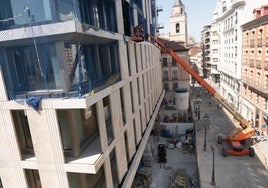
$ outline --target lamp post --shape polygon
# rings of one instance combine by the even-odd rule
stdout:
[[[211,146],[211,148],[213,155],[213,161],[212,170],[212,174],[211,185],[215,185],[215,177],[214,166],[215,162],[214,164],[215,160],[214,162],[215,151],[215,148]]]
[[[204,117],[205,123],[206,124],[208,131],[210,127],[210,126],[208,113],[207,115],[206,113]]]
[[[207,151],[206,147],[206,143],[207,129],[207,125],[205,123],[203,124],[205,128],[204,142],[204,144],[203,151]]]

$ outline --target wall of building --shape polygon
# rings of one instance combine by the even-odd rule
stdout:
[[[3,187],[25,188],[30,187],[53,187],[57,188],[72,187],[118,187],[124,183],[131,184],[150,133],[164,94],[161,74],[160,51],[149,43],[145,42],[136,43],[131,41],[129,37],[124,35],[122,1],[108,1],[114,3],[116,11],[116,32],[110,32],[101,27],[84,24],[77,20],[50,24],[44,23],[40,25],[28,27],[36,33],[35,37],[24,35],[24,40],[20,40],[20,32],[26,32],[21,28],[0,31],[1,41],[0,53],[5,61],[8,59],[7,48],[15,48],[15,46],[32,44],[35,38],[36,45],[57,42],[56,47],[57,58],[53,63],[65,64],[67,60],[64,42],[77,42],[78,36],[83,43],[94,47],[83,49],[96,52],[95,63],[99,66],[96,72],[97,75],[103,75],[107,70],[104,64],[112,59],[118,63],[119,75],[107,77],[102,84],[82,92],[79,83],[75,86],[74,91],[78,91],[79,95],[66,95],[72,90],[68,84],[60,91],[67,94],[55,97],[43,97],[36,109],[27,104],[30,94],[25,92],[24,98],[11,99],[10,87],[6,73],[9,71],[6,67],[0,71],[0,133],[1,137],[0,148],[4,152],[0,152],[0,176]],[[69,83],[69,77],[68,66],[62,66],[62,75],[61,80]],[[117,52],[102,46],[111,42],[117,47]],[[19,31],[15,38],[3,38],[15,31]],[[144,10],[150,10],[151,3],[146,1]],[[81,69],[85,68],[81,62],[77,73],[85,73]],[[149,23],[152,19],[150,13],[146,13]],[[40,91],[33,91],[35,100]],[[44,90],[51,95],[56,90]],[[105,56],[101,56],[101,48],[106,52]],[[78,74],[78,80],[83,76]],[[60,27],[64,30],[56,30]],[[56,31],[52,34],[48,31]],[[116,68],[111,66],[109,70]]]
[[[241,95],[242,93],[242,115],[248,118],[257,129],[262,133],[267,134],[267,125],[265,119],[268,113],[268,109],[267,105],[268,97],[267,93],[268,89],[267,83],[268,67],[267,69],[268,61],[267,57],[268,53],[267,51],[268,31],[268,23],[266,19],[268,15],[262,14],[255,19],[251,21],[246,23],[242,26],[243,30],[243,45],[242,68],[242,79],[243,85]],[[261,6],[261,8],[255,7],[265,14],[265,11],[261,11],[266,6]]]

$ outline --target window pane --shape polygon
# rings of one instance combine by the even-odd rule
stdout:
[[[7,60],[5,63],[6,70],[5,68],[6,73],[9,78],[8,80],[10,81],[8,85],[9,90],[14,91],[16,95],[20,93],[18,92],[23,92],[39,90],[57,89],[61,89],[61,81],[60,77],[59,66],[57,62],[57,57],[55,47],[54,45],[41,45],[37,47],[38,51],[36,53],[35,47],[32,46],[28,47],[24,47],[7,49]],[[38,62],[37,56],[40,58]]]
[[[59,4],[58,2],[59,8],[60,20],[63,21],[73,20],[77,17],[80,21],[81,19],[80,11],[79,7],[79,3],[78,0],[59,0]],[[75,2],[75,6],[74,4]]]
[[[29,8],[29,12],[28,13],[23,15],[23,16],[18,17],[14,20],[16,25],[28,24],[30,22],[38,22],[47,21],[52,19],[51,9],[50,7],[49,0],[29,0],[25,5],[25,1],[11,0],[11,4],[13,13],[13,17],[14,16],[21,14],[25,9],[25,7]]]

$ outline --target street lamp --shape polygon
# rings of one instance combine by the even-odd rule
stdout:
[[[197,107],[197,112],[198,120],[200,120],[200,104],[198,104]]]
[[[209,118],[208,114],[205,114],[204,118],[206,126],[207,126],[208,130],[209,130],[210,127]]]
[[[207,151],[206,146],[206,142],[207,130],[207,126],[204,122],[203,125],[205,128],[204,142],[204,146],[203,151]]]
[[[215,163],[214,162],[215,148],[211,146],[211,148],[213,155],[213,160],[212,173],[211,185],[215,185],[215,178],[214,165]]]

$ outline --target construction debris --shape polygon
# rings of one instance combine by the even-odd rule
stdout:
[[[187,173],[185,169],[177,168],[179,169],[173,170],[172,169],[172,173],[170,177],[170,188],[188,188]]]

